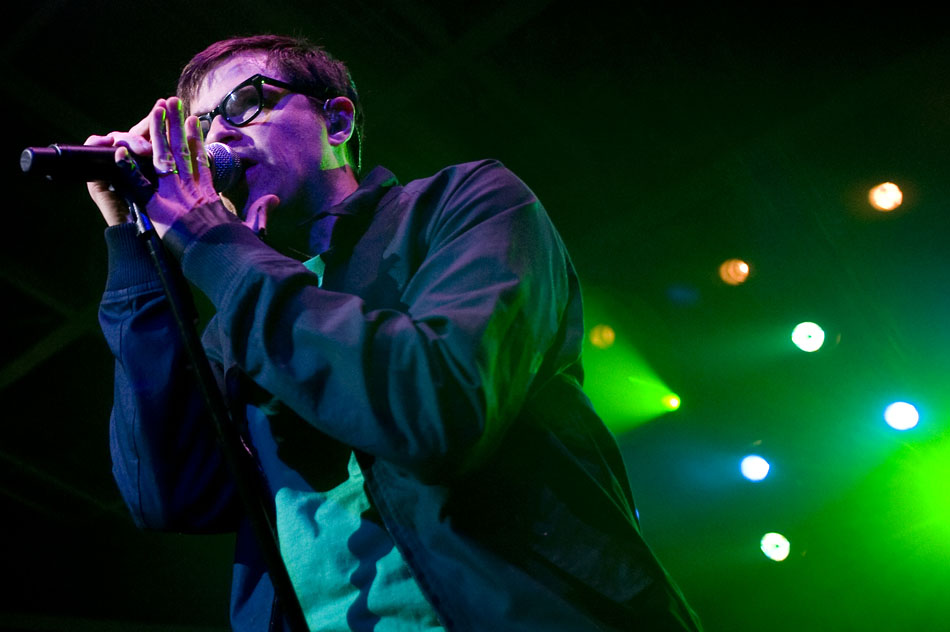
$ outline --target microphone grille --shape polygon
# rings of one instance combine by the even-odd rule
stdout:
[[[206,149],[209,157],[214,187],[217,192],[225,192],[233,186],[239,179],[242,173],[242,167],[240,159],[229,146],[222,143],[215,142],[207,145]]]

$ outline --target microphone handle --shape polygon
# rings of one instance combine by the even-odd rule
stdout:
[[[113,181],[119,173],[115,163],[115,147],[102,147],[79,145],[54,144],[47,147],[29,147],[23,150],[20,157],[20,167],[23,172],[46,177],[48,180],[79,182],[99,180]],[[229,146],[219,143],[212,143],[207,146],[215,190],[224,192],[239,179],[241,171],[240,159],[234,155]],[[130,155],[149,182],[157,183],[157,177],[151,159]]]
[[[20,157],[20,167],[23,172],[46,177],[48,180],[80,182],[99,180],[112,181],[119,173],[115,164],[115,155],[116,147],[100,147],[80,145],[68,145],[54,144],[47,147],[30,147],[23,150]],[[136,155],[131,156],[150,182],[156,182],[155,172],[150,160],[141,160]]]

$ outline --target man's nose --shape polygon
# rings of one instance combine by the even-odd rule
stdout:
[[[240,128],[239,128],[230,123],[222,116],[218,115],[212,120],[211,125],[205,139],[206,143],[218,142],[225,143],[241,138]]]

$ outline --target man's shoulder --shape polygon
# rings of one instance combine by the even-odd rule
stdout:
[[[530,188],[499,160],[487,159],[446,166],[430,176],[413,180],[391,188],[378,205],[375,215],[379,221],[396,221],[418,232],[423,224],[430,227],[424,233],[448,226],[453,230],[459,230],[504,216],[510,221],[529,222],[549,222],[543,206]]]
[[[485,159],[447,166],[431,176],[410,181],[405,185],[406,189],[411,191],[437,188],[450,189],[460,187],[480,186],[493,188],[502,187],[512,187],[527,191],[528,187],[518,176],[497,159]]]
[[[404,195],[415,200],[425,200],[438,206],[446,205],[453,206],[460,204],[466,206],[472,203],[508,206],[537,203],[537,198],[531,190],[518,176],[499,161],[494,159],[486,159],[447,166],[431,176],[410,181],[403,188]]]

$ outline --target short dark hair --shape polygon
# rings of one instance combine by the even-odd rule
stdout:
[[[359,172],[361,165],[364,115],[355,84],[345,64],[335,58],[322,47],[302,38],[267,34],[245,37],[236,37],[216,42],[192,58],[182,71],[178,81],[177,94],[184,102],[186,111],[190,111],[190,104],[205,77],[215,66],[235,54],[250,52],[261,52],[283,74],[281,78],[305,94],[322,98],[345,96],[353,102],[355,108],[353,142],[348,144],[350,160]]]

